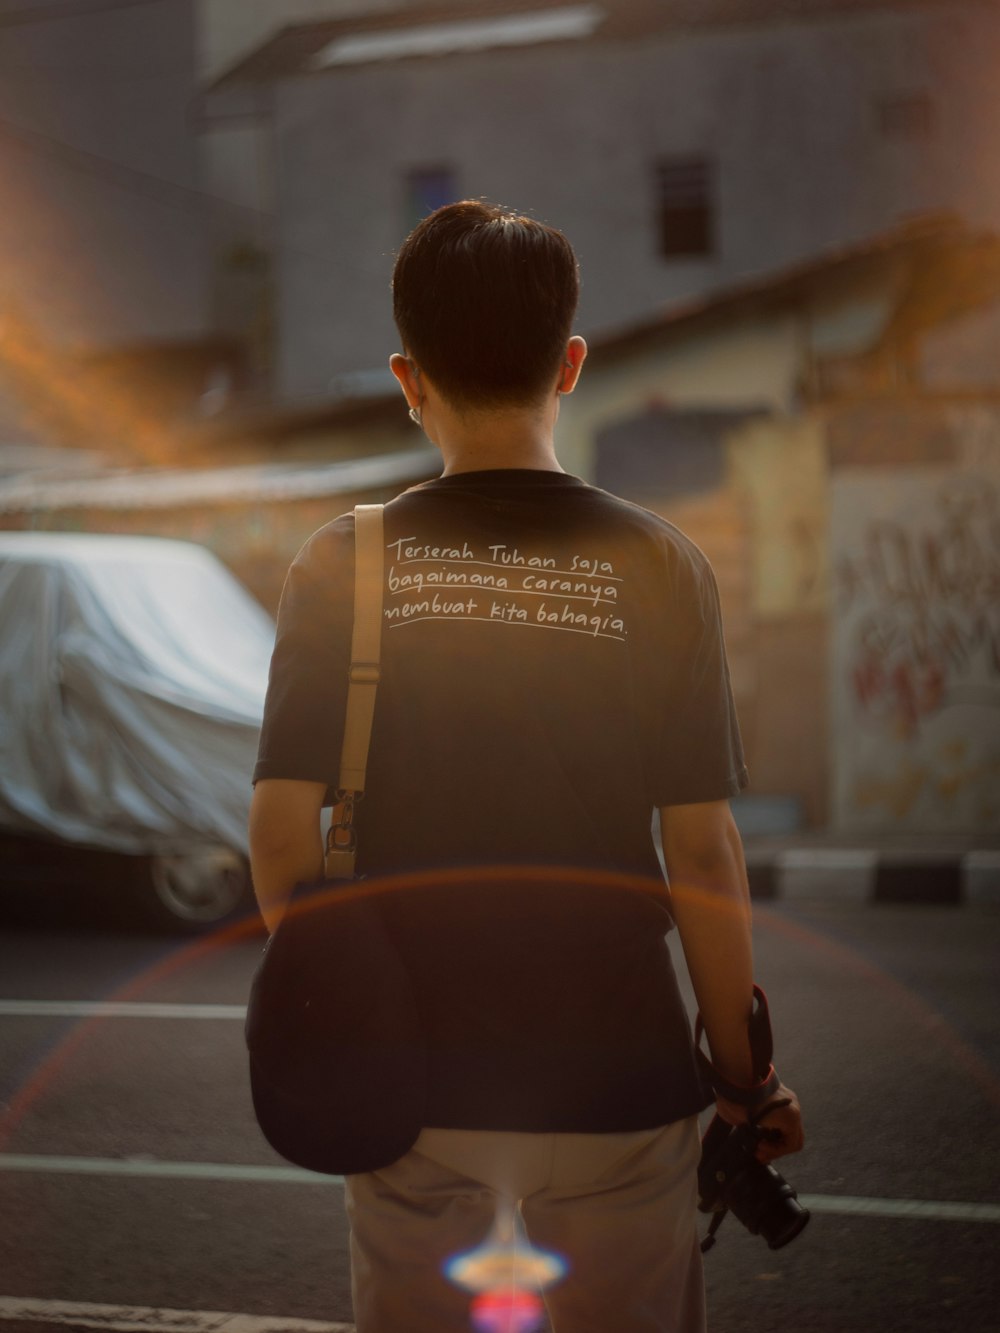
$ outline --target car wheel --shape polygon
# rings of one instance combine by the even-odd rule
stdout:
[[[195,934],[206,932],[240,915],[250,907],[252,898],[248,865],[244,857],[228,848],[213,847],[176,855],[154,855],[146,863],[145,888],[140,905],[146,924],[180,933]]]

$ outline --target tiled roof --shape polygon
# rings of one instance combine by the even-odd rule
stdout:
[[[390,59],[440,57],[474,49],[558,41],[566,42],[637,39],[651,34],[711,27],[795,21],[875,10],[955,6],[957,0],[593,0],[545,0],[531,5],[524,0],[439,0],[431,4],[406,4],[369,14],[286,26],[219,77],[210,88],[214,90],[277,79],[348,61],[324,61],[322,53],[338,46],[352,52],[350,64]],[[444,30],[480,28],[481,41],[471,31],[464,42]],[[496,33],[516,31],[509,21],[521,18],[520,36],[503,38]],[[996,0],[965,0],[991,9]]]

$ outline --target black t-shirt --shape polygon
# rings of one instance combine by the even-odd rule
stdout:
[[[695,1112],[707,1103],[691,1059],[690,1038],[664,938],[670,926],[669,900],[649,833],[653,807],[715,800],[735,795],[747,781],[728,677],[714,577],[702,553],[670,523],[564,473],[503,470],[456,474],[410,489],[385,509],[386,574],[382,661],[364,800],[357,809],[360,875],[416,875],[413,887],[386,897],[386,912],[411,968],[428,1038],[431,1078],[428,1126],[545,1131],[613,1131],[653,1127]],[[314,534],[292,565],[283,594],[255,778],[319,780],[337,788],[353,613],[353,515],[344,515]]]

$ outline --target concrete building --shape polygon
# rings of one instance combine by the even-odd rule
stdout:
[[[150,0],[141,4],[75,3],[20,3],[0,11],[0,442],[87,445],[120,456],[170,456],[169,425],[174,416],[197,413],[205,392],[227,382],[239,352],[212,339],[209,324],[209,255],[194,110],[198,91],[195,0]]]
[[[559,453],[564,466],[677,522],[710,556],[719,581],[736,699],[750,765],[753,797],[779,819],[855,834],[958,835],[1000,829],[1000,357],[1000,240],[934,217],[674,308],[594,342],[579,387],[563,405]]]
[[[563,402],[556,443],[562,465],[677,522],[711,557],[720,587],[734,690],[752,777],[751,794],[736,803],[747,832],[780,831],[804,825],[847,837],[966,837],[1000,830],[1000,361],[1000,239],[940,217],[916,222],[664,311],[594,341],[579,387]],[[208,543],[273,608],[288,562],[309,533],[360,499],[387,499],[411,481],[435,474],[438,462],[395,394],[259,421],[273,442],[256,463],[184,472],[137,471],[66,480],[42,475],[0,478],[0,527],[165,533]]]
[[[197,91],[194,0],[151,0],[134,6],[19,4],[0,12],[0,322],[10,312],[61,349],[86,349],[136,341],[196,337],[205,331],[208,268],[195,136],[190,118]]]
[[[917,211],[951,207],[977,223],[1000,223],[1000,173],[993,150],[994,127],[1000,120],[1000,13],[982,0],[881,3],[876,0],[756,0],[653,3],[560,0],[532,6],[510,3],[413,6],[293,26],[273,36],[215,82],[205,102],[206,133],[240,115],[257,124],[267,152],[269,235],[256,237],[274,293],[279,390],[286,399],[318,398],[378,384],[395,338],[386,297],[393,252],[411,225],[429,208],[450,198],[485,195],[563,226],[579,250],[585,278],[579,324],[584,333],[603,331],[674,302],[869,236]]]

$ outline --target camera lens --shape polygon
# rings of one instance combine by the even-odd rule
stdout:
[[[770,1249],[775,1250],[785,1246],[798,1236],[810,1219],[809,1211],[799,1204],[794,1189],[771,1167],[766,1167],[766,1172],[771,1178],[760,1194],[766,1201],[756,1219],[759,1231],[766,1241]]]
[[[717,1116],[703,1139],[703,1152],[698,1173],[700,1210],[716,1215],[704,1248],[712,1242],[719,1223],[728,1209],[754,1235],[761,1234],[772,1251],[781,1248],[797,1237],[808,1223],[810,1214],[798,1201],[795,1191],[773,1166],[763,1164],[755,1158],[759,1137],[750,1126],[730,1127]]]

